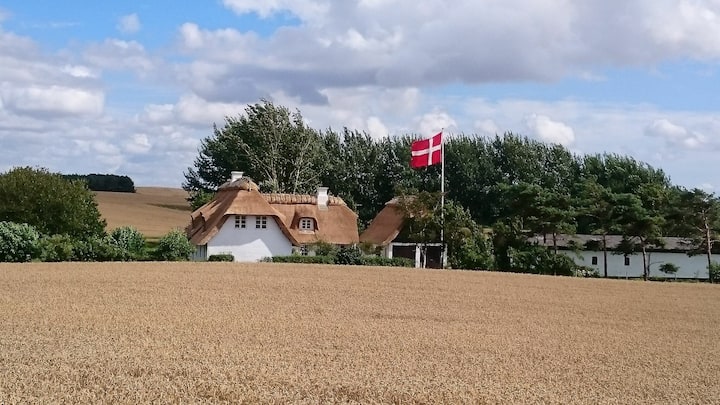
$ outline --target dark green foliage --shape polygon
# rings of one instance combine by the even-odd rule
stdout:
[[[48,170],[25,167],[15,169],[0,175],[0,221],[8,221],[31,224],[38,232],[45,235],[66,234],[77,239],[82,239],[104,235],[105,221],[101,219],[93,193],[89,191],[84,181],[71,181],[64,179],[61,175],[49,173]]]
[[[360,261],[360,264],[367,266],[374,266],[397,267],[414,267],[414,261],[410,259],[401,257],[397,257],[389,258],[378,256],[363,256]]]
[[[312,256],[292,255],[289,256],[278,256],[272,257],[269,261],[276,263],[293,263],[316,264],[334,264],[336,259],[332,256]]]
[[[154,253],[155,259],[163,261],[187,261],[195,250],[195,248],[190,242],[184,232],[180,230],[173,230],[160,238]]]
[[[191,210],[194,211],[211,201],[212,201],[215,196],[215,193],[203,190],[190,190],[190,196],[186,199],[189,201]]]
[[[125,226],[114,229],[109,236],[122,253],[121,254],[120,260],[144,260],[147,256],[145,246],[146,248],[146,242],[144,236],[138,230],[131,226]]]
[[[43,237],[40,242],[41,253],[40,257],[42,261],[51,262],[76,261],[104,261],[127,260],[127,254],[123,249],[119,248],[114,240],[109,237],[95,237],[81,240],[75,239],[67,235],[53,235],[48,237]]]
[[[110,174],[92,174],[84,175],[72,174],[70,175],[63,175],[64,178],[70,180],[78,180],[85,181],[89,189],[93,191],[127,192],[132,193],[136,192],[133,180],[129,177]]]
[[[552,275],[574,276],[583,270],[581,266],[576,265],[572,258],[563,254],[554,254],[546,248],[541,246],[531,246],[521,250],[511,249],[511,253],[512,271],[526,273]]]
[[[714,282],[712,283],[719,282],[720,282],[720,263],[716,262],[712,262],[709,266],[708,268],[709,272],[709,281]]]
[[[659,268],[660,271],[666,274],[675,274],[679,271],[679,267],[673,263],[663,263]]]
[[[358,246],[353,245],[348,246],[342,246],[337,252],[335,256],[335,264],[346,265],[358,265],[362,264],[362,259],[363,255],[361,251]]]
[[[54,235],[45,237],[40,240],[41,260],[47,262],[56,262],[73,261],[75,258],[75,242],[69,235]]]
[[[457,204],[452,201],[447,201],[445,205],[445,214],[444,218],[445,238],[448,250],[448,261],[451,268],[456,269],[481,270],[488,270],[494,268],[494,260],[491,247],[491,242],[472,218],[468,210]]]
[[[233,262],[235,257],[231,254],[213,254],[208,257],[208,261],[211,262]]]
[[[339,249],[338,246],[333,244],[322,241],[318,241],[311,245],[310,248],[314,252],[316,256],[329,256],[334,257]]]
[[[96,237],[74,241],[73,252],[73,260],[78,261],[108,261],[123,260],[126,255],[125,251],[118,247],[114,240],[108,236],[103,237]]]
[[[40,252],[39,243],[39,235],[35,228],[27,224],[21,224],[5,221],[0,222],[0,262],[26,262],[38,257]]]
[[[406,258],[388,258],[376,256],[362,256],[356,257],[353,253],[350,258],[344,252],[338,260],[338,256],[328,255],[303,256],[301,255],[279,256],[268,258],[267,262],[282,263],[295,263],[318,264],[360,265],[369,266],[413,267],[415,263],[411,260]]]
[[[318,132],[306,126],[299,112],[291,113],[287,108],[275,105],[267,100],[261,102],[247,107],[244,114],[237,117],[226,117],[225,124],[221,130],[215,127],[213,135],[202,140],[199,150],[200,154],[196,159],[193,167],[186,172],[183,188],[193,194],[201,190],[212,191],[225,182],[233,170],[241,170],[255,181],[264,192],[277,192],[300,193],[314,191],[319,181],[318,163],[321,159],[322,143]]]

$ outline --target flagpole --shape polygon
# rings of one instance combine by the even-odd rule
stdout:
[[[444,146],[445,144],[445,140],[444,127],[441,130],[442,135],[441,138],[441,231],[440,235],[441,243],[441,267],[445,268],[447,264],[447,259],[445,242],[444,235],[445,226],[444,215],[445,191],[445,179],[444,181],[445,173],[445,150]]]

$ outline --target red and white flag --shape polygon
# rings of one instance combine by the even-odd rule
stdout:
[[[441,132],[429,138],[412,142],[411,149],[411,168],[419,168],[441,163],[442,159],[442,132]]]

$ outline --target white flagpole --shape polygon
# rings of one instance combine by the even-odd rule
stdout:
[[[445,156],[444,154],[445,150],[444,146],[445,144],[445,140],[444,127],[441,130],[441,232],[440,236],[441,242],[441,267],[445,268],[447,264],[447,257],[444,236],[445,225],[444,218],[445,188],[445,183],[444,179],[445,175]]]

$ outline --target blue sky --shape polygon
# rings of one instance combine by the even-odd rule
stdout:
[[[720,185],[720,171],[715,170],[720,143],[720,3],[716,0],[656,0],[614,1],[520,0],[454,1],[451,8],[446,0],[366,0],[335,2],[328,0],[221,0],[179,3],[167,0],[124,2],[59,1],[0,1],[0,142],[5,152],[0,157],[0,172],[24,164],[66,173],[115,173],[131,176],[138,185],[179,186],[197,154],[198,143],[229,115],[242,114],[246,105],[264,98],[300,111],[310,125],[318,129],[346,127],[368,132],[376,138],[412,133],[432,135],[441,127],[448,132],[493,136],[507,131],[566,146],[575,153],[621,153],[663,169],[676,184],[715,191]]]

